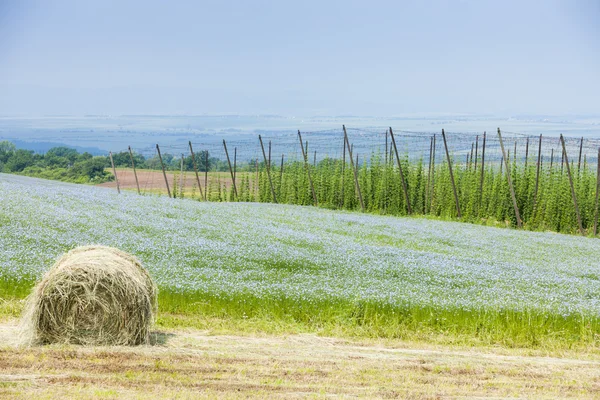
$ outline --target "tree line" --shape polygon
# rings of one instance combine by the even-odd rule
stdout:
[[[45,153],[37,153],[31,150],[17,149],[14,143],[7,141],[0,141],[0,172],[13,173],[42,178],[77,183],[85,183],[96,184],[114,180],[114,175],[110,172],[111,164],[109,155],[94,156],[87,152],[80,153],[76,150],[65,146],[51,148]],[[227,171],[227,163],[215,157],[211,157],[207,151],[201,151],[196,154],[196,161],[199,171],[211,170],[222,171]],[[132,152],[136,168],[143,169],[162,169],[158,155],[147,158],[141,154]],[[111,154],[116,168],[131,168],[131,157],[128,151]],[[181,164],[181,159],[166,152],[162,157],[166,170],[180,170]],[[191,156],[186,156],[184,160],[184,170],[193,172],[193,164]]]

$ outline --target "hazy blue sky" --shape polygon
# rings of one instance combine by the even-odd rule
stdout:
[[[351,114],[356,115],[400,115],[410,113],[545,113],[549,114],[600,113],[600,0],[488,1],[309,1],[220,1],[0,0],[0,114],[177,113],[276,113],[287,115]]]

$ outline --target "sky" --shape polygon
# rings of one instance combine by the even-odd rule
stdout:
[[[600,114],[600,0],[532,0],[330,1],[293,1],[71,0],[0,0],[0,115],[173,114],[276,114],[288,116],[341,115],[397,116],[419,114],[538,114],[549,115]]]

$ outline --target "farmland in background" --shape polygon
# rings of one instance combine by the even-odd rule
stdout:
[[[164,163],[170,188],[184,188],[183,195],[202,200],[201,192],[208,192],[210,201],[270,202],[303,205],[315,205],[332,209],[356,210],[388,215],[421,215],[501,226],[524,227],[531,230],[544,230],[592,235],[596,233],[598,206],[597,198],[599,141],[595,139],[564,138],[564,147],[558,138],[504,133],[503,150],[497,134],[471,135],[463,133],[446,133],[446,142],[440,134],[402,131],[396,134],[394,148],[391,134],[360,129],[348,130],[348,143],[340,131],[308,132],[303,135],[302,149],[297,134],[263,137],[263,146],[257,138],[228,142],[228,155],[224,145],[194,144],[199,179],[196,179],[189,145],[167,146],[163,151],[168,152]],[[161,171],[145,175],[140,168],[139,182],[141,193],[168,193]],[[120,169],[125,188],[136,189],[131,170]],[[119,167],[131,165],[128,151],[113,154]],[[154,153],[141,160],[147,165],[161,165],[155,148]],[[104,186],[117,186],[115,181]]]

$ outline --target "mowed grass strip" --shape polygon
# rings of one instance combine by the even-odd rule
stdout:
[[[271,398],[310,397],[409,398],[416,399],[482,397],[505,398],[597,398],[600,378],[600,359],[596,356],[583,356],[568,352],[561,358],[524,355],[521,350],[458,350],[444,347],[420,348],[404,343],[389,341],[385,344],[325,338],[309,335],[291,335],[283,337],[257,336],[208,336],[203,332],[188,329],[179,331],[169,330],[155,333],[157,341],[156,345],[129,348],[109,347],[48,346],[21,350],[6,346],[0,346],[0,396],[19,399],[42,398],[117,398],[121,399],[157,397],[166,398]],[[6,336],[6,325],[0,325],[0,336]]]

